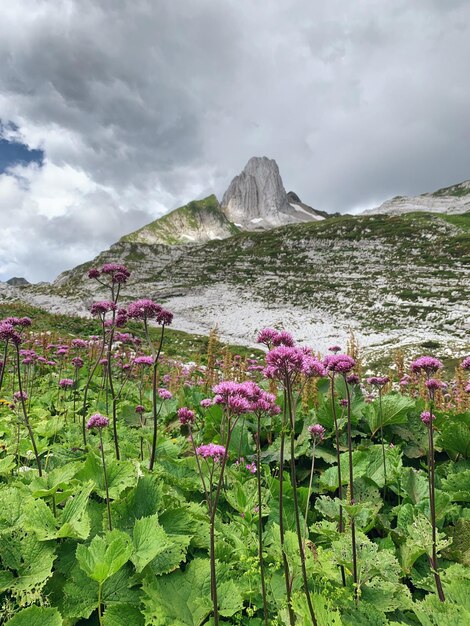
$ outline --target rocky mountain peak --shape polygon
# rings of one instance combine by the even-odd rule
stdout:
[[[245,230],[262,230],[291,223],[303,222],[323,218],[314,209],[302,204],[299,199],[297,204],[289,199],[283,184],[276,161],[265,157],[252,157],[248,162],[242,172],[233,179],[223,197],[221,205],[222,210],[229,220],[239,227]]]

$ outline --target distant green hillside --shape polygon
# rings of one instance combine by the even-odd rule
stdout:
[[[121,238],[120,242],[175,245],[194,242],[198,243],[218,238],[228,237],[239,232],[238,228],[228,220],[222,212],[218,201],[215,195],[211,195],[203,199],[189,202],[187,205],[180,207],[145,226]]]

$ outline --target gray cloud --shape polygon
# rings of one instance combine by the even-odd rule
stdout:
[[[4,1],[0,26],[0,119],[18,124],[23,142],[45,150],[44,168],[22,167],[0,177],[0,214],[6,235],[0,243],[0,278],[21,273],[33,280],[52,278],[68,266],[84,261],[123,235],[194,197],[215,191],[220,197],[230,181],[252,155],[266,155],[277,159],[286,186],[320,209],[345,211],[370,206],[396,194],[419,193],[470,178],[469,117],[470,82],[466,65],[470,56],[470,5],[464,0],[396,0],[391,3],[369,0],[363,2],[288,0],[278,4],[270,1],[162,0],[44,0]]]

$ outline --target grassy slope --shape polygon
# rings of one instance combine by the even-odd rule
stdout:
[[[187,240],[182,240],[179,236],[179,232],[175,225],[178,222],[183,221],[192,229],[197,229],[202,217],[209,215],[214,218],[221,226],[225,226],[233,234],[240,232],[236,226],[229,222],[221,211],[219,203],[215,195],[211,195],[203,199],[191,202],[184,206],[180,207],[136,231],[121,238],[121,242],[134,242],[138,241],[142,235],[153,235],[163,243],[170,245],[181,243],[187,243]]]
[[[41,309],[18,302],[0,304],[0,319],[10,316],[29,316],[33,321],[32,331],[45,332],[50,331],[59,335],[63,338],[72,337],[87,337],[101,332],[100,322],[92,319],[49,313]],[[200,356],[203,363],[207,353],[208,337],[203,335],[194,335],[169,328],[165,332],[165,344],[164,353],[168,356],[172,356],[184,359],[194,359]],[[261,351],[241,346],[229,345],[229,349],[232,353],[247,356],[253,353],[261,354]],[[141,324],[135,323],[129,324],[122,332],[130,331],[145,340]],[[150,333],[153,340],[157,340],[160,336],[160,329],[150,327]]]

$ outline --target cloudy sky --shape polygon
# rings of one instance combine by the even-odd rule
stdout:
[[[125,234],[189,200],[215,192],[219,197],[250,157],[266,155],[277,160],[285,186],[315,208],[342,212],[371,207],[394,195],[426,192],[470,178],[470,73],[470,3],[466,0],[47,0],[1,0],[0,31],[0,280],[22,275],[32,281],[53,279],[58,273],[90,258]]]

